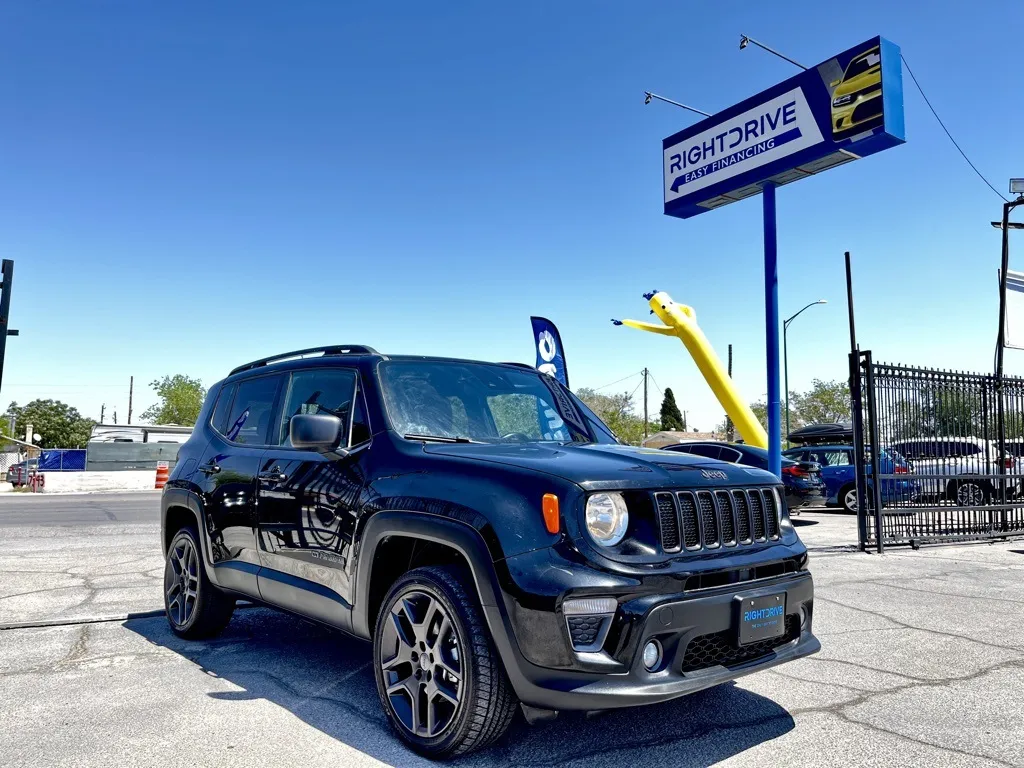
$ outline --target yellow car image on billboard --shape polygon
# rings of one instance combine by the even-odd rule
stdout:
[[[870,130],[883,124],[883,113],[881,59],[880,47],[876,46],[852,59],[841,78],[831,83],[834,90],[832,96],[832,120],[833,136],[835,140]]]

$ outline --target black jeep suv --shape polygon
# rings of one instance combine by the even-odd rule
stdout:
[[[238,597],[276,606],[371,641],[379,699],[394,729],[413,749],[433,757],[451,756],[487,745],[504,733],[519,702],[529,721],[551,717],[559,710],[596,710],[665,701],[819,650],[812,632],[813,587],[805,548],[791,525],[778,479],[764,471],[695,457],[621,445],[598,417],[554,379],[523,365],[384,355],[361,345],[297,351],[241,366],[211,388],[190,441],[183,445],[161,501],[166,611],[173,632],[188,638],[210,637],[226,627]]]

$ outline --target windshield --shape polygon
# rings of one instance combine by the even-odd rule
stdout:
[[[844,81],[848,81],[866,72],[874,66],[879,64],[880,60],[880,53],[878,49],[874,49],[866,54],[853,60],[848,66],[843,78]]]
[[[592,438],[570,394],[549,377],[530,371],[489,364],[453,361],[385,361],[379,365],[378,374],[386,407],[394,429],[404,436],[444,438],[486,443],[551,441],[564,442],[591,442]]]

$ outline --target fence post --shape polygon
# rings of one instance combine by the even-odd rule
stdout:
[[[849,355],[852,427],[855,458],[855,482],[857,490],[858,506],[857,512],[859,551],[866,551],[868,542],[865,471],[863,443],[863,409],[860,368],[861,353],[855,348]]]
[[[868,417],[870,424],[870,440],[872,475],[873,479],[871,491],[871,495],[876,529],[876,540],[877,553],[881,554],[884,550],[882,520],[880,468],[878,437],[878,419],[876,401],[874,370],[871,350],[864,352],[867,377],[867,393]],[[859,501],[858,508],[863,503]]]

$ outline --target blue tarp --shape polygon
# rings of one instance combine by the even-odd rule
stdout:
[[[39,471],[84,471],[86,462],[86,449],[52,449],[41,451],[39,462]]]

